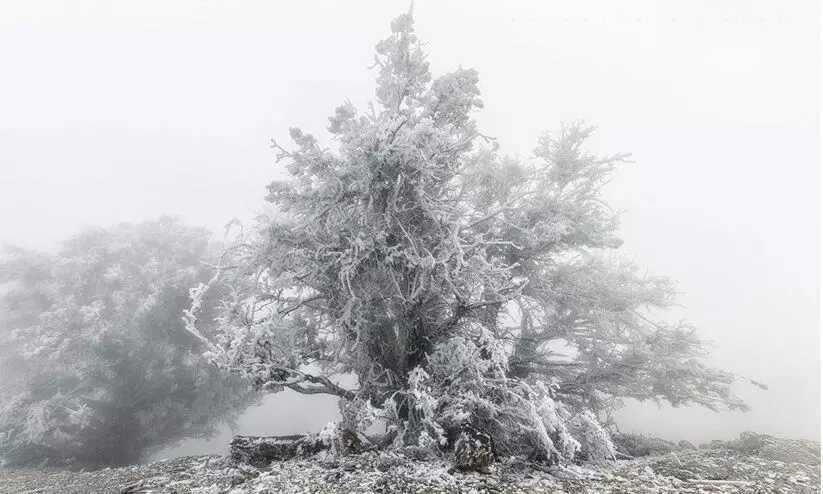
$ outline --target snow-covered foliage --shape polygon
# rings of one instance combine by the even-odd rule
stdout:
[[[597,463],[601,463],[606,460],[612,460],[616,458],[616,450],[609,434],[590,410],[583,410],[571,419],[569,426],[572,434],[578,439],[581,445],[581,450],[585,451],[588,460]]]
[[[318,440],[333,450],[337,439],[340,435],[342,431],[341,426],[338,422],[329,422],[318,434]]]
[[[489,474],[455,471],[451,473],[449,460],[412,461],[394,452],[371,452],[345,457],[321,454],[311,458],[281,462],[260,469],[232,462],[229,458],[217,456],[188,456],[149,464],[87,472],[70,472],[54,469],[0,469],[0,485],[3,492],[36,492],[45,494],[121,492],[168,494],[364,493],[495,493],[502,494],[597,493],[689,494],[724,493],[733,494],[820,494],[820,466],[743,454],[725,450],[691,450],[627,461],[618,461],[595,469],[575,465],[544,468],[508,458],[494,465]]]
[[[253,398],[238,377],[226,377],[201,357],[201,344],[182,330],[181,313],[189,305],[188,290],[195,283],[208,280],[211,271],[200,263],[210,255],[209,232],[188,227],[168,217],[157,221],[84,232],[66,241],[58,254],[50,255],[19,248],[7,248],[0,262],[0,281],[8,287],[0,299],[0,432],[0,454],[13,463],[50,461],[83,464],[125,464],[136,461],[150,448],[164,446],[188,436],[202,436]],[[212,326],[210,311],[201,312],[207,334]],[[212,298],[203,308],[214,305],[222,289],[214,286]]]
[[[251,374],[259,386],[275,391],[288,388],[305,394],[328,393],[382,408],[395,447],[443,445],[449,428],[466,421],[490,433],[503,452],[557,460],[574,458],[581,450],[594,460],[613,456],[612,445],[597,421],[628,397],[718,408],[745,408],[729,389],[736,376],[706,366],[702,343],[687,323],[670,325],[655,321],[652,312],[673,304],[673,285],[666,279],[642,275],[634,265],[611,253],[622,243],[616,233],[619,217],[599,197],[612,169],[627,155],[597,156],[585,150],[594,128],[573,123],[541,138],[531,160],[525,161],[502,154],[494,140],[480,133],[471,113],[481,107],[478,72],[466,68],[433,78],[409,13],[394,20],[391,35],[376,45],[377,99],[362,114],[349,101],[337,108],[327,128],[336,144],[327,149],[311,134],[292,128],[293,151],[274,144],[291,177],[267,186],[274,214],[260,219],[256,230],[239,232],[216,276],[235,286],[220,316],[221,337],[209,341],[200,334],[195,311],[186,316],[187,329],[209,344],[209,357],[221,366]],[[358,376],[358,388],[345,390],[327,378],[342,372]],[[195,307],[208,284],[192,292]]]

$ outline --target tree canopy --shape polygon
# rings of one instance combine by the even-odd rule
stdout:
[[[230,377],[202,359],[200,343],[184,331],[180,317],[189,304],[188,291],[191,286],[208,279],[210,270],[202,264],[216,250],[206,229],[188,227],[169,217],[151,222],[119,225],[108,229],[90,229],[65,241],[57,254],[47,254],[23,248],[7,247],[0,261],[0,283],[4,288],[0,301],[0,423],[0,454],[9,464],[53,463],[79,466],[124,465],[137,462],[145,453],[187,437],[209,435],[222,420],[230,420],[254,399],[240,377]],[[204,309],[211,308],[224,291],[216,286]],[[203,330],[210,335],[212,310],[204,310]]]
[[[260,219],[256,230],[239,234],[214,277],[235,286],[221,316],[221,336],[213,341],[200,334],[195,310],[187,314],[187,329],[209,345],[209,357],[224,367],[252,375],[259,386],[274,391],[288,388],[303,393],[331,393],[342,398],[345,424],[362,429],[377,416],[387,420],[394,447],[432,448],[446,443],[448,429],[467,422],[491,433],[500,452],[557,460],[572,458],[582,452],[597,460],[614,454],[601,421],[626,398],[721,409],[746,409],[729,389],[736,376],[706,364],[704,346],[689,323],[668,324],[657,320],[654,313],[673,304],[673,284],[665,278],[648,276],[615,253],[621,242],[617,234],[618,216],[599,195],[614,167],[628,159],[625,153],[599,157],[586,149],[594,128],[575,122],[540,138],[532,157],[525,161],[502,153],[494,139],[481,134],[472,114],[482,107],[477,71],[462,68],[433,79],[409,12],[392,21],[392,35],[376,44],[376,100],[362,113],[347,101],[336,109],[327,128],[335,144],[324,148],[314,135],[291,128],[292,150],[273,143],[290,176],[267,186],[274,213]],[[359,379],[357,389],[344,389],[328,379],[338,373],[353,373]],[[194,310],[211,287],[205,283],[192,291]]]

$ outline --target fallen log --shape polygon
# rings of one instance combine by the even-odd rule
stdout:
[[[120,494],[138,494],[146,492],[145,485],[145,478],[121,488]]]
[[[237,435],[231,440],[229,448],[229,457],[233,462],[247,464],[260,468],[267,466],[275,461],[284,461],[317,453],[329,447],[315,436],[309,435],[274,436],[262,437]]]

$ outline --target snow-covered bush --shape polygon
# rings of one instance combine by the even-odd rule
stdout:
[[[200,343],[182,330],[181,312],[189,306],[188,290],[191,285],[208,279],[210,271],[200,263],[211,255],[208,231],[185,226],[168,217],[157,221],[84,232],[66,241],[59,252],[53,255],[9,247],[0,261],[0,281],[9,288],[0,298],[0,428],[0,454],[8,463],[73,463],[77,465],[119,465],[137,462],[144,453],[190,436],[206,436],[222,419],[230,419],[254,398],[240,378],[228,376],[202,358]],[[203,331],[210,332],[212,307],[223,291],[215,286],[201,313]]]
[[[598,420],[594,413],[589,410],[583,410],[574,416],[569,424],[570,433],[577,439],[581,446],[581,450],[585,455],[585,459],[595,463],[600,463],[607,460],[614,460],[616,457],[616,450],[610,435]]]
[[[320,442],[331,449],[334,450],[335,445],[342,431],[341,423],[335,422],[330,422],[319,432],[317,437]]]

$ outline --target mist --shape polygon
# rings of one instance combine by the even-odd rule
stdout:
[[[499,139],[502,149],[528,158],[542,132],[558,129],[560,122],[582,120],[598,126],[595,149],[603,153],[632,152],[632,162],[621,166],[604,192],[610,205],[624,211],[621,252],[632,255],[640,266],[678,281],[681,308],[664,316],[672,321],[687,317],[712,344],[711,363],[769,385],[769,391],[742,385],[738,391],[753,409],[744,413],[628,403],[617,419],[622,429],[677,440],[727,439],[749,430],[787,437],[816,439],[820,436],[819,229],[820,140],[819,3],[810,1],[776,2],[520,2],[514,5],[418,0],[414,4],[417,33],[427,44],[433,74],[461,67],[478,69],[484,109],[477,116],[482,133]],[[168,213],[219,233],[232,216],[248,222],[262,209],[265,185],[280,174],[269,139],[286,142],[291,125],[322,136],[335,107],[348,98],[361,109],[373,95],[372,49],[394,16],[408,8],[406,1],[281,3],[250,1],[215,4],[190,1],[119,4],[82,0],[73,2],[3,2],[0,17],[0,241],[53,251],[61,240],[86,227],[147,220]],[[283,392],[246,411],[236,426],[211,441],[190,441],[157,456],[224,451],[231,432],[256,435],[312,432],[338,417],[336,399]]]

